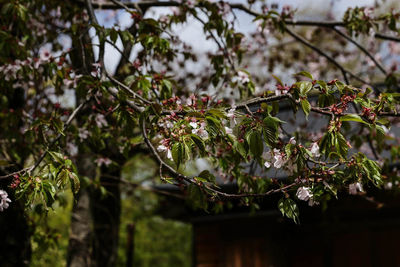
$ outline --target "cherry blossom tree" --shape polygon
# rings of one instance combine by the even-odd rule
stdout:
[[[94,245],[94,261],[114,263],[118,232],[120,167],[137,153],[149,154],[159,165],[157,181],[176,185],[189,197],[195,207],[220,211],[228,207],[231,200],[256,208],[258,202],[274,194],[282,196],[276,206],[284,215],[298,223],[300,211],[296,203],[305,201],[312,207],[339,197],[338,193],[366,196],[369,189],[396,190],[400,176],[396,168],[400,154],[399,139],[396,134],[400,116],[398,112],[400,95],[397,70],[400,53],[399,15],[398,11],[380,12],[379,6],[349,8],[341,20],[297,20],[295,12],[289,7],[258,1],[234,4],[227,1],[149,1],[137,2],[76,0],[72,1],[26,0],[13,0],[2,3],[0,21],[1,151],[0,214],[1,228],[20,232],[19,241],[30,237],[28,229],[36,227],[23,216],[29,211],[44,217],[63,191],[71,187],[75,195],[75,210],[84,221],[72,221],[71,231],[83,233],[77,243],[71,239],[69,265],[88,265],[90,227],[87,227],[89,200],[97,204],[92,211],[93,224],[104,219],[104,211],[114,218],[109,236],[102,230],[96,233],[101,243]],[[204,51],[195,50],[178,32],[184,23],[197,23],[203,30],[191,33],[194,39],[210,46]],[[106,14],[102,10],[128,15],[131,23],[128,28],[120,25],[106,26],[98,21]],[[30,243],[25,241],[25,248],[8,247],[1,251],[13,251],[6,261],[26,264]],[[112,49],[120,57],[113,71],[105,56]],[[219,185],[232,182],[238,189],[233,193],[225,192]],[[246,32],[239,27],[243,18],[252,21]],[[206,169],[188,168],[201,159]],[[168,7],[166,14],[150,13],[161,7]],[[99,244],[109,246],[107,254]],[[141,184],[127,183],[135,188]]]

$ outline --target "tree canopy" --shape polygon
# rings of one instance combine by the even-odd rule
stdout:
[[[400,97],[398,75],[400,48],[400,13],[395,10],[385,11],[381,6],[348,8],[341,20],[333,20],[335,14],[328,14],[326,20],[301,20],[290,7],[259,1],[232,3],[228,1],[145,1],[137,2],[76,0],[72,1],[28,0],[2,1],[0,23],[0,118],[1,130],[0,179],[0,212],[14,209],[34,211],[41,215],[61,200],[62,192],[70,188],[74,192],[76,208],[85,201],[83,190],[88,190],[105,205],[116,207],[112,216],[119,217],[120,205],[117,198],[100,197],[120,194],[119,188],[107,187],[107,183],[122,183],[120,169],[137,154],[151,157],[157,163],[152,166],[154,183],[168,183],[178,186],[190,199],[194,207],[217,211],[227,209],[231,200],[258,209],[257,203],[273,194],[282,196],[276,205],[283,215],[299,223],[298,202],[305,201],[311,206],[324,205],[340,193],[366,196],[369,189],[395,190],[398,186],[399,175],[396,168],[400,155],[398,132]],[[103,23],[105,15],[129,17],[129,26]],[[188,24],[198,25],[190,30],[191,43],[184,39],[180,31]],[[220,186],[227,183],[237,184],[237,191],[228,193]],[[140,181],[124,181],[135,187],[144,186]],[[94,220],[105,216],[99,211],[94,213]],[[193,42],[204,46],[202,51],[193,47]],[[106,60],[116,56],[113,65]],[[8,217],[0,213],[3,221]]]

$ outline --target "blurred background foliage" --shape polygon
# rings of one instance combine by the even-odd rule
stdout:
[[[126,182],[121,184],[121,202],[122,206],[117,266],[126,266],[127,259],[128,229],[130,225],[135,225],[134,238],[134,247],[133,266],[141,266],[145,267],[156,266],[191,266],[192,258],[192,234],[191,225],[176,221],[163,219],[156,214],[158,203],[163,197],[149,190],[158,169],[153,161],[148,157],[139,154],[130,160],[122,167],[121,178]],[[71,190],[61,196],[64,201],[57,202],[48,213],[46,218],[40,217],[33,211],[31,224],[35,230],[32,240],[32,259],[31,266],[35,267],[50,266],[56,267],[61,266],[66,266],[66,262],[73,196]]]

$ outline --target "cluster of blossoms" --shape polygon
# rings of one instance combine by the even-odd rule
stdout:
[[[103,114],[96,114],[95,117],[95,121],[98,128],[108,127],[108,123]]]
[[[313,157],[318,158],[321,156],[319,151],[319,147],[317,142],[313,142],[315,143],[312,143],[310,150],[311,153]]]
[[[29,57],[24,60],[17,59],[14,61],[12,63],[0,66],[0,72],[3,76],[4,74],[4,78],[7,82],[13,79],[21,78],[18,75],[19,71],[23,69],[23,67],[27,67],[31,69],[38,69],[41,65],[49,62],[52,58],[51,51],[45,48],[41,48],[39,55],[39,58],[33,58]]]
[[[363,192],[362,184],[359,182],[355,182],[357,183],[353,183],[349,185],[349,194],[353,195],[357,195],[359,191],[360,192]]]
[[[11,202],[11,201],[8,197],[8,195],[6,191],[0,189],[0,211],[4,211],[3,210],[8,208],[9,206],[9,202]]]
[[[174,115],[167,115],[164,119],[164,120],[158,123],[158,126],[162,128],[170,129],[174,127],[174,121],[173,119]]]
[[[87,130],[83,128],[79,128],[78,133],[78,134],[80,141],[82,141],[86,139],[90,136],[90,132]]]
[[[274,167],[279,169],[280,168],[285,164],[287,160],[286,159],[285,153],[281,151],[278,149],[274,148],[273,151],[266,152],[263,156],[265,160],[264,166],[267,168],[268,168],[272,167],[271,166],[272,163]]]
[[[299,187],[296,193],[296,196],[299,200],[308,201],[308,205],[311,206],[317,205],[320,203],[314,200],[314,196],[309,187],[301,186],[303,187]]]
[[[204,121],[200,123],[193,121],[188,124],[193,128],[191,133],[200,136],[202,138],[207,139],[208,137],[208,133],[205,129],[206,123]]]
[[[95,162],[97,165],[97,166],[101,167],[102,165],[107,166],[111,164],[112,162],[109,158],[105,158],[105,157],[103,158],[97,158],[95,161]]]
[[[0,67],[0,74],[1,72],[4,76],[4,78],[6,81],[10,81],[11,79],[15,79],[17,78],[17,74],[22,68],[23,67],[31,64],[31,59],[27,59],[22,61],[18,59],[13,62],[9,64],[1,66]]]
[[[94,77],[100,78],[101,76],[101,64],[99,63],[93,63],[92,66],[91,75]]]
[[[171,147],[170,143],[170,139],[168,138],[169,139],[164,139],[160,141],[161,144],[157,147],[157,151],[160,152],[166,152],[167,154],[167,158],[171,160],[173,160],[172,155]]]
[[[287,158],[285,152],[282,151],[276,148],[275,148],[271,151],[267,152],[263,154],[263,158],[265,159],[264,167],[269,168],[273,165],[273,167],[278,168],[276,169],[282,168],[285,164],[290,173],[293,173],[297,168],[296,164]],[[310,148],[310,151],[312,155],[312,157],[317,158],[321,156],[320,154],[319,147],[317,142],[313,142]],[[294,137],[293,137],[289,140],[288,144],[296,145],[296,141]]]
[[[290,87],[286,85],[284,86],[283,86],[279,84],[277,84],[276,87],[275,94],[276,96],[283,95],[288,93],[290,89]]]

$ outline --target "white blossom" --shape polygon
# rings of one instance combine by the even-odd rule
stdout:
[[[393,183],[391,182],[386,183],[384,184],[384,188],[387,190],[391,190],[393,187]]]
[[[230,120],[230,127],[234,127],[237,123],[234,112],[235,112],[236,106],[233,106],[232,108],[228,110],[227,116]]]
[[[230,128],[225,126],[225,130],[226,134],[232,134],[233,132],[234,131]]]
[[[295,137],[291,137],[289,141],[289,143],[295,145],[296,143]]]
[[[186,3],[187,7],[192,8],[196,7],[195,6],[195,1],[193,0],[187,0]]]
[[[233,77],[232,80],[233,82],[237,82],[237,81],[243,84],[250,82],[250,80],[248,74],[246,72],[238,70],[240,71],[237,72],[237,76]]]
[[[41,62],[47,62],[51,57],[51,53],[49,49],[44,47],[40,50],[39,55],[39,57]]]
[[[389,132],[389,127],[388,129],[385,125],[381,125],[382,128],[385,134],[388,134]]]
[[[164,127],[168,129],[170,129],[174,127],[174,123],[172,123],[172,122],[168,120],[164,122],[159,124],[159,126]]]
[[[283,95],[281,94],[285,94],[289,91],[286,90],[283,90],[275,89],[275,95],[278,96]]]
[[[306,201],[310,200],[313,196],[313,195],[309,187],[306,187],[302,186],[304,187],[299,187],[296,193],[296,197],[300,200]]]
[[[0,211],[4,211],[3,210],[8,208],[9,206],[9,202],[11,202],[11,201],[8,197],[8,193],[5,191],[0,189]]]
[[[192,129],[192,134],[195,134],[201,137],[202,138],[203,138],[207,139],[209,135],[208,136],[208,132],[205,129],[206,124],[207,123],[204,122],[200,123],[200,127],[195,127],[197,128]]]
[[[311,147],[310,151],[313,157],[318,157],[316,158],[320,157],[319,147],[317,142],[314,142],[311,146]]]
[[[80,128],[78,132],[78,135],[81,141],[88,138],[90,134],[88,130]]]
[[[73,157],[77,155],[78,153],[78,148],[75,144],[71,143],[67,143],[66,148],[67,151],[69,155]]]
[[[309,207],[310,206],[319,205],[319,202],[316,201],[312,198],[310,198],[308,202]]]
[[[164,145],[160,145],[157,147],[157,151],[160,152],[167,152],[167,158],[171,160],[173,159],[172,157],[172,153],[170,149]]]
[[[100,77],[101,71],[101,64],[99,63],[94,63],[92,64],[92,68],[91,75],[94,77]]]
[[[189,124],[192,128],[196,129],[200,126],[195,122],[190,122]]]
[[[103,157],[105,158],[99,158],[95,160],[95,161],[97,165],[97,166],[101,167],[103,165],[107,166],[111,164],[112,162],[109,158]]]
[[[282,154],[280,150],[276,149],[274,149],[274,158],[275,162],[274,163],[274,167],[279,169],[280,168],[286,163],[286,160],[284,158],[284,154]]]
[[[272,155],[271,151],[267,151],[269,152],[265,152],[262,154],[262,158],[265,160],[264,165],[266,168],[270,168],[271,167]]]
[[[104,125],[104,127],[108,126],[108,124],[104,116],[105,115],[100,114],[96,114],[96,116],[95,120],[96,124],[98,127],[98,128],[102,128]]]
[[[168,24],[170,20],[168,16],[164,15],[160,16],[159,20],[161,23]]]
[[[266,168],[270,168],[271,165],[270,162],[266,161],[265,160],[264,165]]]
[[[349,194],[354,195],[355,195],[359,192],[363,192],[362,184],[359,182],[355,183],[353,183],[349,185]]]

